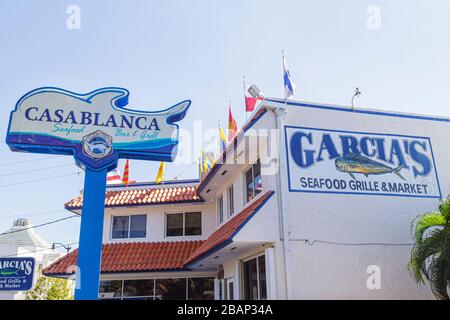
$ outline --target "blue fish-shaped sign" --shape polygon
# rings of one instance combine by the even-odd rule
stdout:
[[[93,170],[113,169],[116,165],[119,158],[161,161],[172,161],[176,155],[178,142],[178,127],[177,122],[183,119],[191,103],[188,99],[169,108],[159,111],[140,111],[127,108],[129,93],[127,89],[112,87],[99,89],[86,94],[80,94],[53,87],[45,87],[28,92],[17,103],[11,114],[6,142],[13,151],[73,155],[78,165],[84,168],[88,167]]]
[[[401,165],[395,168],[392,168],[380,162],[372,160],[368,158],[361,155],[352,153],[345,154],[346,155],[335,160],[335,165],[337,170],[343,172],[348,173],[352,178],[356,180],[354,174],[358,173],[366,176],[367,177],[370,175],[378,175],[391,173],[395,174],[402,179],[405,180],[403,176],[400,174],[400,170],[405,166]]]

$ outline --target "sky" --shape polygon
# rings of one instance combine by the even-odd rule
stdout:
[[[78,195],[83,186],[84,174],[70,157],[11,152],[5,143],[9,115],[20,96],[33,89],[44,86],[54,86],[81,93],[107,86],[125,87],[130,91],[129,107],[140,110],[160,110],[186,99],[192,100],[191,108],[180,126],[186,130],[193,130],[194,124],[199,122],[206,128],[226,127],[229,100],[239,127],[245,122],[243,86],[244,74],[248,84],[255,84],[269,97],[283,97],[282,66],[281,50],[285,51],[292,78],[297,85],[295,100],[342,105],[350,105],[355,88],[359,87],[362,94],[355,104],[370,108],[450,117],[450,21],[448,17],[450,2],[446,0],[423,1],[353,0],[336,1],[330,0],[307,1],[297,0],[225,0],[108,1],[0,0],[0,232],[6,231],[17,217],[29,217],[35,226],[72,215],[64,209],[64,203]],[[78,243],[80,217],[76,217],[35,229],[47,242]],[[155,179],[158,163],[132,160],[130,168],[130,178],[137,181],[150,181]],[[197,167],[184,164],[167,164],[165,176],[167,180],[178,175],[180,179],[198,178]],[[71,4],[80,8],[80,29],[67,28],[67,20],[74,16],[66,11]],[[119,167],[123,171],[124,160],[120,160]],[[197,140],[197,148],[203,143]]]

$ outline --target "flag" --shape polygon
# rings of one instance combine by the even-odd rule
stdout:
[[[219,127],[220,144],[221,148],[221,153],[223,153],[224,152],[226,148],[226,144],[227,142],[225,134],[221,127]]]
[[[156,184],[159,184],[163,182],[164,180],[164,174],[165,166],[165,162],[162,161],[160,164],[158,172],[156,178]]]
[[[199,176],[200,178],[203,172],[203,169],[202,160],[200,156],[198,161],[199,169]]]
[[[121,184],[122,182],[122,181],[119,169],[117,168],[113,170],[109,172],[108,171],[107,178],[107,185],[117,184]]]
[[[203,166],[203,170],[204,172],[208,172],[210,170],[211,166],[211,160],[209,154],[207,154],[204,158]]]
[[[127,187],[129,183],[129,160],[127,159],[124,170],[124,174],[123,176],[122,183],[126,185]]]
[[[285,98],[288,99],[293,96],[294,96],[294,92],[296,87],[291,78],[291,77],[287,64],[287,62],[283,52],[283,74],[284,84],[285,94]]]
[[[232,113],[231,108],[231,103],[229,106],[229,112],[228,131],[228,142],[231,142],[237,133],[238,130],[237,125]]]
[[[245,100],[246,113],[247,112],[252,112],[255,108],[258,102],[264,100],[264,94],[255,85],[249,86],[246,85],[244,79]]]

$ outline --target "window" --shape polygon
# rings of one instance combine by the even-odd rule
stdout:
[[[165,300],[177,300],[181,299],[198,300],[213,300],[214,296],[214,278],[210,277],[202,277],[200,278],[177,278],[159,279],[125,280],[108,280],[100,282],[99,293],[99,299],[134,300],[154,300],[158,299]]]
[[[260,256],[255,258],[247,261],[243,263],[244,277],[244,289],[245,299],[252,300],[263,300],[267,299],[266,276],[265,259],[265,255]]]
[[[201,213],[199,212],[188,212],[190,213],[185,213],[185,236],[190,236],[201,235]]]
[[[123,294],[124,298],[129,297],[153,297],[154,295],[154,279],[150,279],[148,280],[124,280],[123,285]]]
[[[258,159],[256,163],[252,165],[252,166],[245,174],[246,196],[246,201],[248,202],[252,200],[254,198],[262,191],[261,174],[261,169],[260,160]]]
[[[165,300],[185,300],[187,292],[187,283],[186,279],[182,278],[175,278],[173,279],[156,279],[156,299]]]
[[[102,299],[120,299],[122,296],[122,281],[120,280],[109,280],[105,281],[101,281],[100,283],[99,292],[99,298]]]
[[[214,300],[214,278],[190,278],[188,282],[188,300]]]
[[[223,199],[223,195],[222,195],[218,197],[217,204],[217,217],[218,225],[220,225],[223,221],[224,216],[223,215],[224,211],[223,204],[224,206]]]
[[[227,300],[234,300],[234,281],[230,280],[229,282],[228,280],[227,296]]]
[[[113,221],[112,232],[112,239],[135,238],[146,238],[146,225],[147,215],[131,215],[129,216],[112,216]]]
[[[201,212],[188,212],[184,213],[180,213],[166,214],[166,237],[179,236],[197,236],[202,234],[202,219]]]
[[[229,216],[232,216],[234,212],[234,189],[232,184],[227,190],[228,204],[228,212]]]

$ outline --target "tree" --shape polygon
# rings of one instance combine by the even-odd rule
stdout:
[[[431,290],[435,297],[442,300],[450,300],[447,288],[450,283],[450,197],[440,203],[437,212],[430,212],[419,216],[413,221],[412,228],[415,240],[415,243],[411,253],[411,259],[408,268],[414,280],[418,283],[425,283],[425,279],[430,284]]]
[[[40,275],[33,289],[26,293],[26,300],[72,300],[73,298],[71,287],[69,281],[65,279],[47,277]]]

